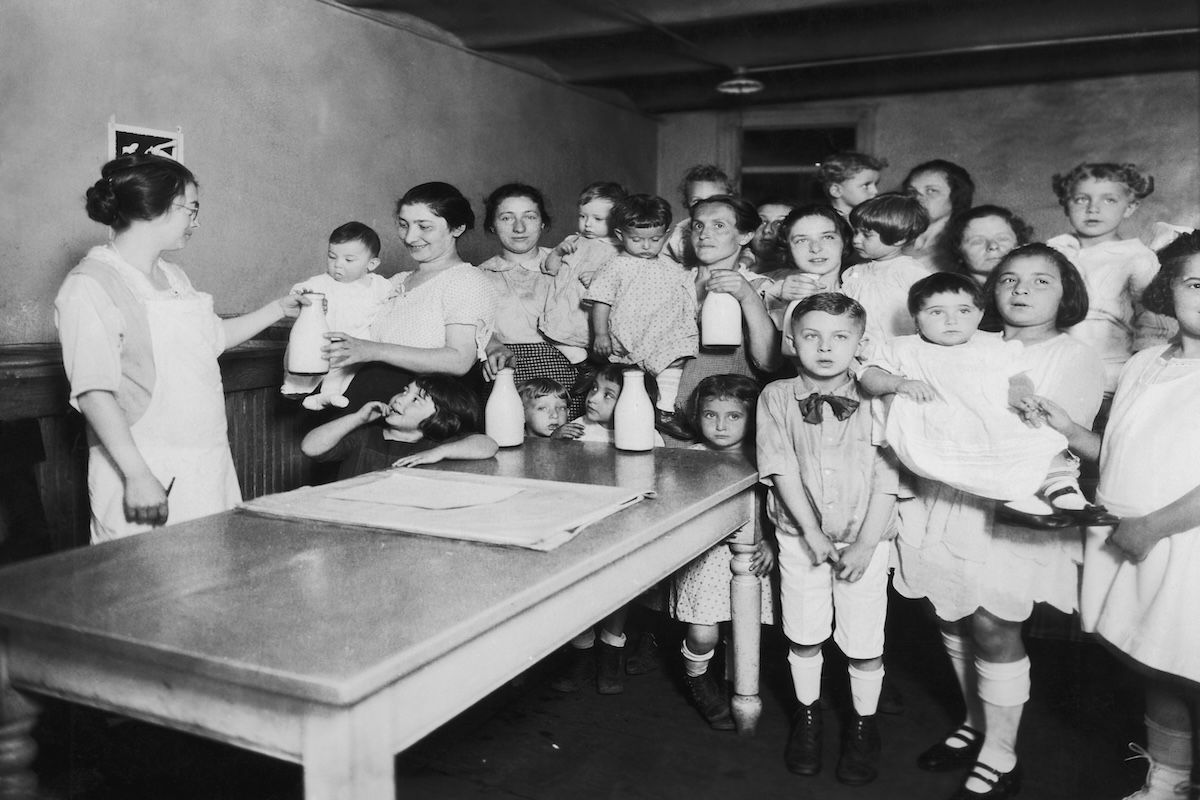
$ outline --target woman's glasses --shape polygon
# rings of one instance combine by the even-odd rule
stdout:
[[[196,223],[200,209],[198,203],[194,206],[177,203],[173,203],[172,206],[185,210],[188,214],[192,223]]]

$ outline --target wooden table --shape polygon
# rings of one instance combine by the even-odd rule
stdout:
[[[735,640],[734,715],[742,734],[753,733],[761,708],[758,696],[759,583],[748,571],[754,533],[753,468],[742,460],[698,451],[661,449],[636,456],[588,443],[535,441],[486,461],[437,465],[446,470],[654,488],[658,494],[585,529],[575,539],[548,553],[459,541],[270,519],[239,512],[224,513],[132,538],[51,556],[0,570],[0,798],[27,797],[34,791],[31,731],[37,709],[26,690],[104,709],[303,764],[306,799],[366,800],[395,797],[393,756],[740,527],[734,562]]]

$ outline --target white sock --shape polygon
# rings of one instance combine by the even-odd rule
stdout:
[[[602,627],[599,635],[600,641],[614,647],[624,647],[626,640],[625,634],[615,634],[611,633]]]
[[[789,650],[788,659],[796,696],[799,702],[805,705],[811,705],[819,699],[820,695],[821,674],[823,665],[823,654],[819,652],[815,656],[809,657],[801,656]]]
[[[1054,492],[1064,489],[1072,490],[1047,501],[1056,508],[1068,510],[1077,510],[1086,508],[1090,505],[1080,490],[1077,480],[1073,477],[1059,477],[1047,481],[1041,491],[1042,495],[1047,497]]]
[[[965,724],[979,731],[984,731],[984,720],[978,696],[978,685],[974,662],[973,642],[958,635],[942,631],[943,644],[960,687],[966,708]],[[953,737],[944,742],[951,747],[963,747],[967,744],[959,739]]]
[[[860,716],[870,716],[876,714],[885,670],[881,667],[875,670],[862,670],[851,664],[848,668],[850,688],[854,710]]]
[[[987,662],[976,657],[975,664],[979,685],[979,696],[982,701],[987,731],[983,746],[977,760],[1003,773],[1011,771],[1017,764],[1015,748],[1020,721],[1024,705],[1028,701],[1030,689],[1030,663],[1028,657],[1007,663]],[[965,785],[969,791],[984,792],[989,788],[980,781],[969,778]]]
[[[659,396],[656,405],[658,409],[672,413],[674,410],[683,371],[683,367],[668,367],[660,372],[656,377],[659,392]]]
[[[1179,731],[1165,727],[1146,716],[1144,720],[1147,734],[1147,751],[1154,762],[1175,769],[1190,770],[1192,763],[1192,737],[1190,731]]]
[[[685,670],[688,677],[697,677],[704,674],[708,671],[709,664],[714,655],[715,650],[711,650],[703,654],[696,654],[689,649],[685,640],[681,645],[681,651],[684,661]]]

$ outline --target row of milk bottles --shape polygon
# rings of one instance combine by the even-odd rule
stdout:
[[[617,449],[628,451],[650,451],[655,445],[655,409],[646,390],[643,370],[634,367],[624,369],[622,390],[614,409],[614,444]],[[485,411],[485,432],[502,447],[520,446],[524,438],[524,414],[523,405],[515,386],[514,369],[505,367],[497,374]],[[702,307],[700,320],[702,335],[701,342],[705,347],[742,345],[742,322],[740,306],[734,295],[709,292]]]
[[[643,370],[631,367],[624,370],[623,388],[614,410],[614,444],[618,449],[630,451],[649,451],[655,444],[655,411],[645,387]],[[328,327],[324,309],[324,294],[310,293],[309,304],[303,306],[290,334],[286,358],[286,371],[298,374],[314,375],[327,373],[330,365],[322,352]],[[502,447],[520,446],[524,438],[524,408],[516,388],[513,368],[503,368],[498,373],[485,408],[485,432]],[[739,346],[742,342],[742,323],[740,307],[736,298],[729,294],[709,292],[703,304],[700,317],[703,346]]]

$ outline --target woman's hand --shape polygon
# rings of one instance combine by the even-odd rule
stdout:
[[[148,474],[127,478],[124,485],[123,507],[126,520],[133,523],[156,525],[166,524],[169,512],[167,491],[152,474]]]
[[[824,290],[815,276],[804,273],[789,274],[781,283],[778,296],[781,301],[790,302],[802,299]]]
[[[1106,539],[1106,543],[1117,548],[1133,562],[1142,562],[1161,538],[1144,517],[1124,518]]]
[[[584,429],[581,423],[573,421],[565,424],[555,429],[549,438],[554,439],[565,439],[572,440],[577,439],[583,435]]]
[[[922,381],[909,379],[901,380],[896,388],[895,393],[917,402],[922,403],[931,402],[937,399],[937,395],[934,389],[928,384]]]
[[[500,370],[504,368],[515,368],[518,362],[517,356],[505,346],[497,343],[495,347],[489,348],[486,359],[482,365],[483,375],[486,381],[494,381]]]
[[[1063,408],[1047,398],[1036,395],[1026,395],[1015,404],[1023,420],[1032,427],[1039,427],[1046,425],[1055,430],[1065,434],[1073,428],[1075,424]]]
[[[322,349],[322,353],[327,359],[331,367],[345,367],[379,360],[376,355],[378,343],[353,337],[343,332],[327,332],[325,336],[327,343]]]
[[[304,294],[294,293],[285,296],[277,301],[282,311],[285,318],[290,318],[294,319],[298,317],[301,311],[302,307],[311,304],[311,299]]]
[[[758,299],[757,294],[749,283],[741,274],[734,270],[724,269],[711,270],[710,275],[705,285],[708,292],[725,293],[733,295],[741,303],[751,298]]]
[[[750,558],[750,568],[752,573],[760,578],[766,576],[774,567],[776,556],[773,544],[766,539],[761,539],[755,546]]]
[[[609,356],[613,354],[614,350],[613,342],[611,336],[605,333],[597,333],[593,335],[592,348],[593,353],[599,357],[602,361],[607,361]]]

